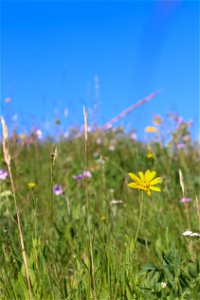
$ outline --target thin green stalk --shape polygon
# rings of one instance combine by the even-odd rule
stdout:
[[[35,240],[37,237],[37,199],[33,191],[34,190],[31,190],[31,194],[33,203],[33,221],[34,235]]]
[[[97,299],[96,290],[95,270],[94,262],[93,247],[93,242],[91,236],[91,230],[89,220],[89,204],[88,189],[87,180],[86,182],[85,189],[86,207],[87,228],[89,237],[89,246],[91,262],[92,280],[93,293],[94,299],[95,300]],[[84,130],[84,139],[85,161],[85,169],[87,169],[87,149],[88,131],[88,124],[87,113],[85,107],[83,108],[84,120],[85,127]]]
[[[51,155],[51,174],[50,183],[51,183],[50,185],[51,189],[50,193],[51,203],[51,215],[50,213],[52,220],[52,225],[54,222],[54,201],[53,190],[54,178],[54,174],[55,162],[57,155],[57,146],[55,146],[54,150]]]
[[[141,223],[142,213],[143,209],[144,195],[143,191],[141,191],[140,196],[140,209],[138,222],[137,227],[135,238],[135,245],[137,242],[138,236]]]

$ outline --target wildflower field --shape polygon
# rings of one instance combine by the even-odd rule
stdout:
[[[85,129],[81,132],[74,129],[70,131],[67,137],[60,136],[57,142],[50,138],[41,139],[41,131],[34,131],[26,137],[13,132],[8,139],[6,135],[6,126],[3,122],[4,130],[0,164],[0,248],[0,299],[39,299],[93,300],[172,299],[185,299],[196,300],[200,299],[200,228],[199,169],[200,165],[199,146],[190,136],[190,124],[174,114],[169,117],[174,126],[167,132],[163,121],[159,116],[155,116],[152,124],[145,128],[146,142],[138,141],[135,132],[126,133],[122,128],[112,128],[105,130],[95,128],[89,132],[85,112]]]

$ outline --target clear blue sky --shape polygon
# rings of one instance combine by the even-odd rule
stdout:
[[[151,102],[133,112],[120,123],[131,129],[137,129],[141,134],[144,127],[150,124],[153,114],[165,115],[167,111],[177,112],[187,120],[194,119],[195,123],[193,129],[195,137],[199,131],[199,1],[169,1],[42,1],[1,1],[1,96],[3,113],[19,114],[20,130],[34,118],[41,128],[46,120],[51,121],[55,119],[55,110],[66,128],[71,124],[82,124],[82,106],[93,107],[94,103],[98,102],[99,111],[95,118],[99,124],[103,124],[125,108],[131,105],[142,97],[157,89],[162,89],[161,94]],[[99,79],[99,99],[95,94],[95,78]],[[68,118],[64,119],[63,114],[64,108],[68,108],[69,112]],[[11,97],[11,103],[5,104],[5,97]]]

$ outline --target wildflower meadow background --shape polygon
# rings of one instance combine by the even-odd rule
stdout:
[[[61,300],[157,300],[200,300],[200,181],[198,86],[196,41],[197,1],[170,1],[128,1],[124,4],[120,1],[66,1],[34,1],[30,3],[17,1],[3,1],[2,50],[1,133],[0,180],[0,299]],[[65,66],[61,78],[62,85],[57,79],[60,64]]]
[[[7,159],[2,153],[0,174],[1,241],[1,272],[0,291],[1,299],[175,299],[200,299],[200,265],[199,256],[200,218],[199,195],[199,159],[198,144],[190,139],[190,123],[179,118],[176,114],[168,116],[175,126],[170,135],[170,140],[167,144],[163,143],[165,136],[163,132],[164,120],[158,115],[153,118],[152,125],[144,129],[150,140],[146,143],[137,141],[135,133],[126,134],[122,127],[104,130],[97,128],[87,133],[87,125],[84,132],[71,131],[68,138],[61,137],[57,143],[50,139],[41,140],[41,136],[37,130],[24,137],[18,135],[14,132],[8,140],[9,150],[5,144],[4,155],[9,151],[12,176],[14,183],[13,191],[8,173]],[[22,248],[21,246],[17,213],[12,194],[15,194],[25,248],[30,286],[28,287]],[[144,178],[146,170],[151,170],[150,177]],[[136,183],[132,185],[128,173]],[[151,193],[147,192],[150,185]]]

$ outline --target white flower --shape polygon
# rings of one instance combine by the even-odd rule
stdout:
[[[190,231],[189,229],[187,230],[182,234],[185,236],[191,236],[192,232],[193,231]]]
[[[105,164],[105,159],[104,161],[102,157],[101,157],[95,161],[97,162],[97,163],[102,165]]]
[[[102,144],[102,140],[99,138],[97,138],[96,143],[97,144],[99,145]]]
[[[188,230],[182,234],[185,236],[196,237],[200,237],[200,233],[196,233],[189,230]]]
[[[36,135],[39,140],[43,139],[42,138],[42,131],[39,129],[38,128],[35,132]]]
[[[116,200],[114,199],[110,201],[110,205],[114,205],[123,204],[123,201],[121,200]]]
[[[110,145],[109,148],[110,151],[114,151],[115,149],[114,145]]]
[[[167,284],[167,282],[161,282],[161,288],[166,288]]]
[[[200,234],[198,233],[193,233],[189,236],[194,237],[192,236],[199,237],[200,237]]]

